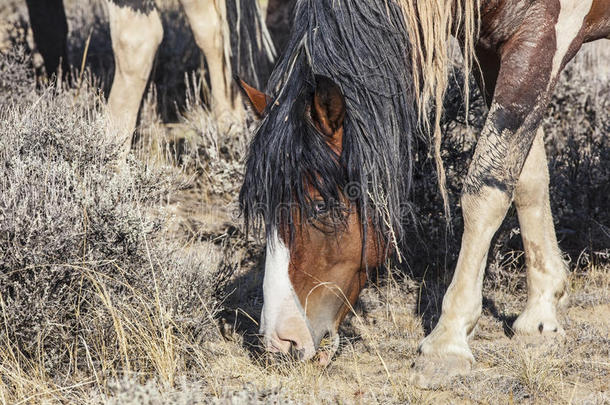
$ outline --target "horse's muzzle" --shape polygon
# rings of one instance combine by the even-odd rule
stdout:
[[[261,324],[261,333],[263,336],[263,344],[266,351],[273,353],[281,353],[289,356],[297,360],[305,361],[310,359],[316,354],[316,346],[305,319],[302,319],[302,314],[296,314],[273,325],[268,325],[263,321]]]

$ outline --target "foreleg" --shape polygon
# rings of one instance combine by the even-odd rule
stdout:
[[[157,49],[163,38],[163,30],[159,14],[152,0],[106,0],[108,8],[112,43],[115,62],[115,74],[108,102],[111,130],[121,147],[121,154],[120,159],[124,160],[130,149],[132,136],[135,129],[139,108],[152,68]]]

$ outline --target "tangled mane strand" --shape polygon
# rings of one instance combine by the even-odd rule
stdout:
[[[272,70],[276,55],[274,46],[267,28],[257,0],[225,0],[226,16],[221,13],[226,21],[224,37],[230,39],[225,44],[224,55],[225,61],[230,61],[232,70],[231,77],[237,75],[259,89],[267,80]],[[233,102],[237,94],[237,86],[231,86]]]
[[[327,204],[337,203],[344,196],[355,202],[366,231],[368,221],[383,239],[397,247],[401,237],[403,215],[412,172],[411,145],[417,119],[411,66],[410,43],[400,7],[393,1],[384,2],[355,0],[303,0],[298,3],[290,41],[272,74],[268,91],[272,99],[250,145],[243,185],[240,194],[240,203],[247,227],[259,230],[264,226],[268,234],[283,225],[288,225],[293,231],[295,220],[293,207],[297,206],[301,216],[312,202],[305,185],[312,184]],[[315,75],[327,76],[341,88],[346,104],[342,154],[337,157],[312,124],[307,109],[315,90]]]
[[[412,64],[420,69],[413,69],[413,74],[419,121],[428,133],[432,129],[434,141],[434,154],[440,191],[443,199],[445,214],[450,217],[446,187],[446,176],[440,152],[441,144],[441,132],[440,123],[445,92],[448,85],[449,70],[452,65],[449,49],[451,34],[456,33],[463,42],[464,74],[467,79],[476,61],[474,49],[475,40],[478,35],[480,0],[397,0],[402,10],[412,47],[411,60]],[[466,102],[466,112],[469,108],[469,80],[465,80],[464,95]],[[434,105],[434,122],[430,123],[428,119],[430,115],[430,104]]]

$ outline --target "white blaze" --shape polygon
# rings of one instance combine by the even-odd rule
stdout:
[[[261,316],[260,333],[264,335],[264,342],[266,347],[271,350],[278,349],[284,351],[288,349],[286,343],[292,341],[295,345],[294,349],[299,350],[303,360],[311,358],[315,353],[315,347],[309,325],[303,309],[295,292],[289,277],[290,251],[278,236],[277,232],[273,232],[267,243],[265,266],[265,272],[263,284],[264,303]]]
[[[288,272],[290,257],[290,252],[278,236],[276,231],[267,242],[265,265],[265,270],[263,286],[264,303],[261,318],[260,332],[266,335],[267,329],[272,328],[275,324],[287,300],[294,301],[294,295]]]

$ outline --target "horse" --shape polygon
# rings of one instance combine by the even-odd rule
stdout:
[[[244,110],[231,77],[235,74],[244,75],[257,84],[268,76],[275,58],[275,51],[256,0],[180,0],[197,43],[205,57],[211,86],[211,109],[221,128],[225,128],[235,121],[243,119]],[[121,147],[122,161],[130,150],[132,133],[135,129],[140,103],[150,75],[157,50],[163,38],[163,29],[159,13],[154,0],[105,0],[108,12],[115,67],[115,73],[108,101],[109,121]],[[61,71],[65,74],[69,71],[66,45],[68,29],[62,0],[26,0],[35,41],[43,57],[47,74],[51,76]]]
[[[296,4],[296,0],[268,0],[267,5],[267,9],[266,24],[275,46],[276,51],[281,54],[287,44],[290,34],[291,25]]]
[[[549,199],[549,176],[540,123],[560,73],[584,43],[610,37],[610,2],[606,0],[499,0],[422,2],[415,0],[299,0],[290,40],[272,75],[266,93],[240,79],[240,85],[260,120],[250,145],[239,200],[246,228],[263,233],[267,241],[263,285],[263,305],[260,323],[261,341],[268,352],[289,354],[301,360],[313,359],[324,336],[333,337],[367,281],[367,273],[406,244],[402,227],[410,215],[407,200],[413,163],[411,153],[413,139],[422,124],[435,132],[435,154],[440,146],[438,124],[449,64],[447,41],[453,35],[460,43],[466,66],[473,74],[490,108],[459,196],[464,224],[460,252],[452,280],[444,296],[440,318],[431,333],[420,342],[412,376],[415,383],[424,386],[440,376],[468,373],[475,361],[467,342],[482,312],[482,285],[489,245],[513,201],[516,207],[525,251],[528,288],[525,308],[512,325],[514,333],[545,342],[566,334],[557,318],[557,308],[566,298],[567,272],[555,234]],[[436,111],[436,119],[428,120],[430,109]],[[317,359],[322,362],[330,361],[327,355]]]

